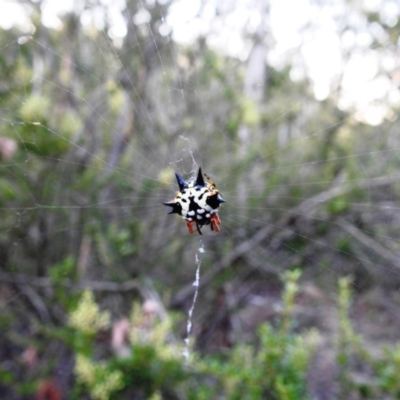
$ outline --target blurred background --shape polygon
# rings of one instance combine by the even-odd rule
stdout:
[[[397,117],[400,103],[400,4],[393,0],[190,0],[116,0],[24,1],[0,0],[0,399],[283,399],[400,399],[400,312],[400,215],[400,124]],[[177,188],[174,172],[190,180],[200,167],[212,178],[226,202],[220,209],[221,232],[217,234],[204,227],[202,235],[189,235],[184,222],[161,204],[174,198]],[[195,287],[196,272],[200,273],[200,285]]]

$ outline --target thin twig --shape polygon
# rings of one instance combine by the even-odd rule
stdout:
[[[370,250],[371,250],[375,253],[380,257],[385,260],[398,269],[400,269],[400,256],[392,252],[373,239],[372,237],[368,236],[356,227],[342,218],[339,219],[340,225],[338,225],[351,235],[357,240]]]
[[[142,285],[136,280],[129,280],[122,283],[119,283],[107,281],[90,281],[88,280],[76,282],[69,280],[64,280],[59,283],[61,286],[75,290],[81,290],[88,287],[94,291],[117,292],[127,292],[135,290],[142,292]],[[5,282],[14,283],[20,285],[24,285],[45,288],[50,288],[56,285],[50,278],[33,278],[25,275],[15,274],[0,273],[0,281]]]

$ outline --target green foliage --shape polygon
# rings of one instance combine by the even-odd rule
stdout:
[[[96,351],[95,337],[102,331],[110,328],[108,312],[100,311],[91,291],[85,290],[77,307],[70,315],[70,330],[66,338],[76,354],[75,372],[76,378],[75,399],[87,392],[95,400],[126,398],[136,393],[150,399],[166,395],[173,399],[183,395],[187,399],[200,400],[209,398],[259,400],[267,398],[273,400],[303,400],[310,399],[307,392],[306,378],[310,360],[319,341],[316,331],[297,333],[292,332],[295,321],[294,308],[299,286],[300,270],[293,270],[282,275],[285,288],[282,297],[283,305],[282,316],[276,327],[265,322],[258,328],[258,345],[238,343],[230,350],[219,356],[200,356],[192,349],[190,363],[185,363],[182,354],[182,344],[171,343],[172,320],[168,318],[162,321],[149,316],[138,304],[133,304],[127,340],[121,345],[126,346],[124,356],[99,359],[95,357]],[[342,277],[339,281],[338,302],[339,330],[337,345],[337,358],[340,368],[340,386],[343,397],[354,392],[371,399],[386,395],[397,398],[400,393],[398,378],[400,367],[400,344],[392,350],[386,349],[378,361],[364,347],[360,336],[355,333],[349,315],[351,302],[350,279]],[[355,356],[371,369],[374,375],[370,381],[357,381],[352,378],[353,360]],[[3,379],[10,381],[14,378],[9,374],[5,374]]]
[[[11,372],[6,369],[2,367],[0,367],[0,384],[7,385],[9,385],[15,382],[15,380],[14,376]]]
[[[1,196],[0,201],[4,201],[5,202],[16,199],[16,188],[14,184],[6,179],[2,178],[0,178],[0,190]]]
[[[74,279],[76,270],[76,262],[72,256],[67,256],[64,260],[52,266],[49,270],[49,276],[55,283],[63,281],[65,278]]]
[[[367,349],[361,336],[356,333],[349,317],[350,308],[352,297],[350,286],[351,282],[351,278],[340,278],[339,283],[338,303],[339,321],[339,326],[338,349],[337,360],[340,366],[340,372],[341,390],[344,396],[353,391],[355,391],[364,399],[390,398],[397,399],[400,395],[400,383],[398,377],[400,373],[400,343],[396,344],[390,349],[386,346],[381,349],[381,356],[376,357]],[[371,377],[367,380],[358,380],[353,373],[354,364],[354,360],[357,360],[359,364],[363,365],[364,370],[369,370]]]
[[[110,245],[114,248],[115,253],[123,257],[133,255],[137,250],[139,233],[134,231],[135,226],[132,230],[125,228],[120,228],[114,224],[110,224],[108,228],[108,233],[109,241]]]
[[[256,400],[266,398],[280,400],[296,400],[307,399],[305,378],[308,361],[312,353],[312,346],[303,337],[274,329],[271,325],[263,324],[259,330],[260,343],[257,350],[247,345],[239,344],[231,351],[226,359],[207,363],[206,371],[220,378],[221,384],[220,395],[227,399],[243,399]]]
[[[359,338],[355,333],[353,329],[349,318],[350,298],[350,278],[341,278],[339,281],[338,308],[339,316],[339,330],[338,349],[337,360],[340,367],[340,373],[342,384],[342,389],[345,393],[349,388],[349,384],[348,380],[350,359],[354,349],[354,345],[358,343]]]
[[[281,70],[278,70],[272,67],[271,66],[268,72],[268,87],[269,91],[273,91],[275,90],[280,91],[285,84],[289,81],[290,81],[290,66],[287,66]]]
[[[22,105],[19,111],[19,114],[22,119],[33,122],[38,121],[45,121],[49,114],[50,106],[50,102],[48,98],[43,96],[29,96],[26,100]]]
[[[383,393],[388,393],[395,398],[400,398],[400,384],[398,379],[400,371],[400,343],[393,348],[385,348],[384,353],[382,359],[378,361],[374,361],[373,366],[377,376],[376,381],[377,386],[381,389]]]
[[[242,124],[249,126],[257,126],[260,121],[260,117],[259,113],[257,109],[257,105],[254,102],[247,98],[243,97],[240,101],[240,116],[241,114],[240,120]]]
[[[122,375],[122,387],[126,389],[114,394],[113,399],[117,399],[122,397],[133,389],[139,393],[143,393],[145,398],[149,398],[161,390],[173,393],[179,386],[189,375],[185,370],[182,360],[179,356],[175,357],[173,356],[167,357],[161,356],[157,349],[151,344],[142,344],[131,346],[132,355],[128,358],[116,359],[110,360],[110,367],[114,370],[120,371]]]
[[[259,343],[256,349],[244,344],[238,344],[228,353],[219,358],[207,356],[200,359],[192,350],[191,365],[185,365],[182,355],[182,345],[170,344],[171,320],[149,322],[149,316],[142,311],[139,305],[134,305],[130,319],[128,354],[122,357],[97,360],[93,358],[94,348],[93,336],[109,326],[108,314],[100,310],[94,301],[92,293],[88,290],[84,292],[77,307],[70,315],[70,325],[73,329],[75,339],[72,343],[76,352],[75,372],[78,385],[90,392],[93,399],[114,398],[121,398],[134,390],[148,398],[159,392],[174,393],[178,387],[192,399],[222,396],[227,399],[245,399],[254,400],[266,398],[281,400],[298,400],[307,398],[306,393],[305,376],[308,362],[313,350],[313,345],[309,335],[298,335],[291,333],[290,326],[293,320],[293,309],[298,288],[299,270],[293,270],[284,276],[285,290],[283,296],[284,307],[282,320],[277,329],[266,323],[259,328]],[[206,383],[208,376],[212,376],[214,381],[211,386]]]
[[[83,294],[76,309],[70,314],[69,324],[72,329],[73,340],[70,341],[76,354],[75,373],[79,387],[74,391],[79,394],[86,388],[94,400],[117,399],[129,394],[133,390],[144,395],[148,399],[159,390],[169,391],[173,392],[177,386],[186,376],[185,368],[182,362],[182,347],[171,344],[169,339],[171,326],[171,322],[169,318],[163,321],[152,321],[152,317],[145,313],[138,305],[134,304],[130,318],[128,337],[129,342],[119,343],[119,346],[125,347],[126,355],[118,358],[113,357],[106,360],[98,360],[93,357],[95,350],[95,344],[93,340],[98,333],[110,328],[109,314],[101,310],[94,300],[93,293],[87,289]]]
[[[69,138],[52,129],[47,126],[47,119],[43,123],[39,121],[30,123],[25,121],[17,132],[16,139],[20,139],[20,145],[25,149],[40,156],[48,156],[59,157],[69,149],[71,145]]]
[[[108,328],[110,325],[110,316],[108,312],[101,312],[94,300],[93,293],[89,290],[85,290],[80,300],[76,309],[71,314],[69,320],[69,325],[89,337],[104,329]]]
[[[82,124],[80,120],[78,115],[76,113],[69,111],[70,112],[66,111],[60,116],[60,118],[58,122],[58,132],[60,132],[65,140],[70,140],[73,134],[80,130],[82,128]]]
[[[59,118],[54,118],[54,113],[50,113],[50,100],[47,96],[29,95],[22,104],[19,110],[19,114],[21,122],[13,133],[15,138],[19,141],[21,146],[25,149],[41,156],[59,156],[69,150],[71,145],[70,140],[71,136],[80,126],[79,118],[72,113],[64,112]]]
[[[53,301],[63,307],[67,310],[69,310],[76,305],[77,297],[76,295],[72,295],[68,289],[64,284],[66,280],[73,284],[76,280],[76,263],[75,259],[71,256],[67,256],[65,259],[54,265],[49,268],[49,276],[54,286]]]
[[[350,242],[348,237],[346,236],[344,236],[340,238],[339,237],[335,244],[335,247],[341,252],[348,255],[351,254],[352,250],[351,249],[351,242]]]
[[[332,214],[338,214],[342,213],[348,209],[351,203],[350,201],[349,203],[347,196],[337,196],[339,197],[335,197],[327,202],[326,207],[328,212]]]
[[[88,358],[83,355],[78,354],[76,359],[75,372],[78,382],[88,387],[93,400],[105,400],[110,399],[110,395],[114,392],[120,390],[123,386],[123,376],[121,371],[115,370],[103,362],[93,362]]]
[[[314,347],[310,335],[296,335],[291,332],[290,326],[293,322],[293,309],[295,302],[295,296],[298,290],[298,280],[300,276],[300,270],[293,270],[285,274],[283,278],[285,285],[283,297],[284,308],[279,326],[275,328],[269,324],[262,324],[259,329],[259,344],[256,349],[246,344],[238,344],[224,357],[210,361],[204,360],[206,372],[219,377],[221,388],[219,394],[228,399],[237,400],[241,399],[256,400],[266,398],[280,400],[299,400],[307,398],[306,389],[306,370]]]

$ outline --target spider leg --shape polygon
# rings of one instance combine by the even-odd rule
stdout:
[[[202,235],[202,233],[200,229],[200,227],[196,222],[196,227],[199,234]]]
[[[194,231],[193,228],[194,221],[186,221],[186,223],[189,233],[192,234],[196,232]]]

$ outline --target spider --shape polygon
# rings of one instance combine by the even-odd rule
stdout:
[[[173,208],[168,214],[176,213],[186,220],[187,227],[190,234],[196,233],[192,225],[195,225],[199,234],[202,236],[201,227],[205,225],[210,225],[212,231],[219,232],[221,222],[218,216],[218,209],[221,203],[226,202],[219,193],[214,182],[210,179],[208,175],[204,174],[208,182],[205,183],[201,169],[199,167],[197,178],[188,182],[184,181],[177,173],[175,175],[179,186],[179,190],[172,201],[163,203],[163,204]]]

